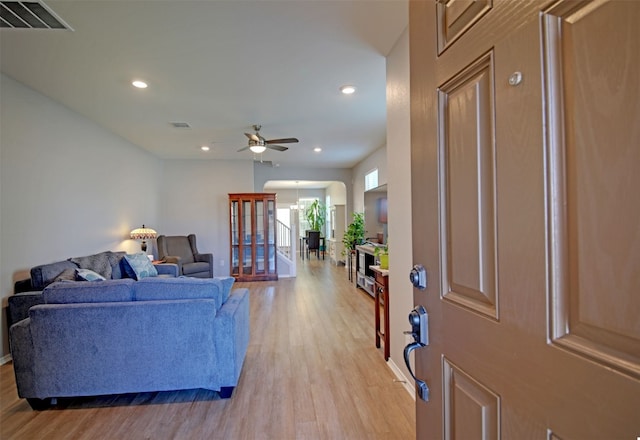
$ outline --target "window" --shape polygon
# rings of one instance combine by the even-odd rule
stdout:
[[[376,168],[365,175],[365,191],[378,187],[378,169]]]

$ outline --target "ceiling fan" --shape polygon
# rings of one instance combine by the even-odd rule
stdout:
[[[284,138],[267,140],[259,134],[262,125],[253,125],[255,132],[254,134],[244,133],[248,139],[248,145],[238,150],[240,152],[249,149],[254,153],[258,154],[263,153],[266,149],[270,149],[278,151],[285,151],[289,148],[287,147],[275,144],[286,143],[296,143],[300,141],[296,138]]]

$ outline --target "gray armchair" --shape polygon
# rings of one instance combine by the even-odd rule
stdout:
[[[172,236],[158,235],[157,240],[159,259],[169,263],[173,263],[178,265],[179,274],[185,276],[201,278],[213,278],[213,255],[210,253],[202,254],[198,252],[196,245],[196,237],[193,233],[188,236]]]

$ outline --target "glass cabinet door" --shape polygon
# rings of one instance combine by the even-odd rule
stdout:
[[[240,260],[239,248],[240,244],[239,227],[239,205],[238,201],[231,201],[230,206],[230,230],[231,252],[231,260],[230,265],[231,271],[231,275],[239,276],[240,266],[239,262]]]
[[[242,274],[247,275],[251,275],[253,271],[253,248],[252,244],[253,240],[252,235],[252,207],[250,201],[242,201],[242,227],[243,239],[242,248],[243,252],[242,259]]]
[[[258,199],[255,203],[255,210],[256,226],[255,230],[256,246],[256,274],[265,274],[265,229],[264,202]]]
[[[268,220],[266,224],[267,229],[266,233],[268,238],[267,240],[268,264],[268,271],[271,275],[276,273],[276,228],[275,224],[276,216],[276,208],[274,200],[267,200],[267,216]]]

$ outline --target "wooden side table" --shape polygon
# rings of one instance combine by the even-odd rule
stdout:
[[[375,287],[374,291],[375,307],[375,335],[376,347],[380,348],[382,338],[384,345],[384,353],[385,361],[389,359],[390,355],[389,313],[389,291],[388,287],[389,273],[388,269],[382,269],[378,266],[369,266],[375,275]],[[383,329],[381,329],[381,323],[380,308],[383,307]]]

